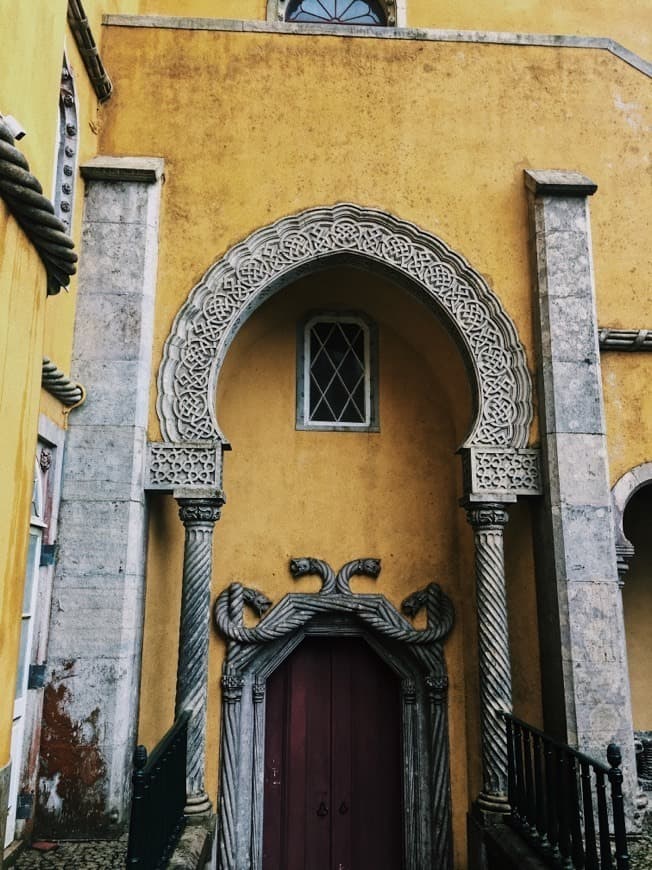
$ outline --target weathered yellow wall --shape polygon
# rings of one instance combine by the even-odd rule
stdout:
[[[642,463],[652,461],[652,395],[650,391],[652,380],[652,358],[648,353],[604,352],[601,358],[607,429],[611,484],[615,483],[624,473]],[[624,328],[646,328],[646,324],[652,323],[652,294],[648,291],[640,294],[640,302],[628,305],[623,299],[622,312],[612,318],[600,318],[603,325]]]
[[[166,159],[154,352],[156,366],[175,313],[208,266],[243,236],[279,217],[312,206],[346,200],[378,207],[413,221],[440,236],[485,275],[516,324],[532,365],[532,314],[523,169],[555,167],[577,168],[597,180],[601,190],[591,201],[599,307],[610,315],[613,285],[632,301],[642,290],[644,230],[631,216],[645,210],[646,193],[641,184],[638,136],[626,106],[643,104],[646,78],[606,52],[209,32],[167,31],[109,27],[104,45],[117,82],[115,99],[102,110],[101,149],[104,153],[162,155]],[[432,506],[430,493],[408,500],[401,489],[406,473],[378,486],[384,514],[372,522],[366,509],[331,521],[324,498],[310,510],[304,479],[336,486],[320,469],[334,464],[330,444],[389,438],[386,409],[381,436],[325,436],[311,455],[302,452],[313,435],[293,432],[294,323],[301,307],[293,288],[269,304],[246,325],[230,351],[220,384],[220,421],[235,450],[225,458],[228,503],[216,531],[215,593],[235,578],[261,586],[275,598],[291,587],[286,560],[300,545],[336,563],[354,556],[338,529],[341,520],[386,561],[378,586],[398,601],[404,581],[427,579],[451,558],[456,574],[447,581],[461,617],[449,646],[456,833],[461,834],[467,802],[479,789],[477,672],[471,531],[455,501],[461,493],[458,462],[451,452],[463,437],[464,421],[430,439],[430,463],[433,444],[446,445],[446,462],[441,465],[447,500]],[[140,738],[152,745],[172,720],[183,533],[171,499],[157,499],[152,516]],[[516,711],[530,721],[541,722],[535,600],[528,507],[516,506],[506,536]],[[433,358],[428,319],[404,312],[402,326],[380,308],[382,294],[375,294],[371,312],[385,327],[385,350],[413,369]],[[212,639],[208,785],[214,794],[217,772],[220,643]],[[391,467],[388,457],[374,471],[363,447],[337,452],[344,479],[382,480]],[[454,407],[441,367],[431,365],[432,395]],[[429,538],[419,506],[430,504],[439,534]],[[260,395],[285,396],[270,412],[261,423]],[[409,510],[416,537],[395,523]],[[400,423],[408,424],[417,396],[413,397]],[[161,435],[152,409],[150,437]],[[287,466],[287,455],[300,457],[303,464]],[[431,471],[426,470],[413,484],[422,487]],[[407,566],[417,549],[419,571]],[[408,453],[392,461],[409,467]],[[286,358],[283,374],[277,374],[279,358]],[[640,273],[622,268],[638,261]],[[135,61],[147,53],[148,65]]]
[[[650,680],[649,665],[652,652],[652,635],[650,631],[652,616],[652,541],[650,535],[650,517],[652,513],[652,488],[648,486],[634,495],[625,512],[624,532],[635,548],[635,555],[625,576],[623,599],[634,725],[637,730],[652,730],[652,699],[650,695]]]
[[[265,20],[267,15],[267,7],[266,0],[216,0],[173,0],[140,0],[140,14],[170,16],[220,18],[246,20]]]
[[[549,3],[544,0],[509,0],[499,3],[488,0],[468,0],[462,3],[451,0],[406,0],[408,24],[413,27],[423,27],[460,30],[479,30],[611,37],[645,57],[650,54],[650,6],[647,0],[636,0],[627,6],[627,14],[610,0],[595,0],[591,2]]]
[[[20,619],[39,402],[41,364],[46,291],[45,271],[35,251],[0,199],[0,417],[3,421],[2,450],[0,454],[0,684],[8,690],[0,693],[0,767],[8,761],[20,623]],[[17,144],[47,192],[51,183],[60,70],[60,51],[65,23],[65,0],[37,0],[29,4],[16,4],[7,0],[0,0],[0,55],[4,60],[0,88],[0,111],[17,117],[29,134]]]

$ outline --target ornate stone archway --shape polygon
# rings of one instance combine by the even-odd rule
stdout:
[[[158,413],[165,442],[180,442],[223,440],[215,409],[216,382],[226,354],[240,326],[266,299],[301,274],[330,266],[331,262],[362,261],[368,268],[385,270],[433,308],[443,318],[459,346],[471,371],[476,413],[464,446],[526,447],[532,414],[531,386],[524,353],[513,324],[499,300],[479,274],[467,262],[436,237],[383,212],[342,203],[329,208],[310,209],[260,229],[227,252],[195,286],[177,315],[165,346],[158,379]]]
[[[257,230],[230,250],[205,273],[178,312],[165,345],[158,378],[157,409],[164,441],[149,445],[145,489],[174,493],[186,531],[179,663],[176,707],[179,712],[191,703],[196,712],[190,726],[189,790],[195,810],[209,805],[203,784],[208,639],[206,631],[211,575],[211,537],[222,503],[222,459],[228,444],[219,427],[215,405],[217,380],[227,352],[243,322],[269,297],[299,277],[338,264],[353,265],[384,274],[411,292],[443,320],[458,346],[469,371],[475,406],[474,419],[462,447],[465,502],[475,538],[480,652],[484,795],[486,811],[505,811],[507,763],[498,711],[511,711],[511,681],[503,550],[503,529],[508,517],[504,505],[522,495],[540,495],[539,450],[527,447],[532,411],[531,383],[524,352],[511,319],[480,274],[435,236],[381,211],[347,204],[310,209]]]
[[[618,570],[621,586],[624,581],[624,577],[627,572],[629,565],[635,554],[633,546],[624,533],[623,521],[626,508],[631,498],[643,487],[652,484],[652,462],[645,462],[629,470],[618,479],[611,491],[614,520],[616,548]]]
[[[406,598],[402,605],[403,614],[412,618],[423,608],[427,612],[427,626],[419,631],[380,594],[354,594],[349,585],[352,575],[379,576],[380,560],[359,559],[346,563],[336,574],[327,563],[314,558],[293,559],[290,566],[294,578],[313,574],[322,577],[322,589],[316,594],[289,593],[266,614],[271,602],[261,593],[234,583],[221,593],[213,610],[217,629],[229,642],[222,678],[222,717],[218,860],[219,870],[233,870],[244,867],[260,870],[262,862],[263,771],[265,738],[265,691],[267,678],[306,636],[361,636],[400,678],[402,690],[403,825],[405,870],[433,867],[449,870],[452,866],[449,753],[447,718],[447,677],[443,646],[455,619],[451,601],[434,582]],[[254,627],[245,627],[242,614],[246,603],[263,619]]]

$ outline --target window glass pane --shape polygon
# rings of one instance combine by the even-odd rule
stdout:
[[[382,8],[378,0],[291,0],[287,7],[286,20],[319,23],[385,25],[386,19]]]
[[[26,687],[26,676],[30,622],[31,618],[23,618],[21,626],[21,630],[18,667],[15,700],[22,698],[25,693]]]
[[[308,392],[308,423],[356,424],[363,425],[369,422],[369,402],[366,393],[368,361],[365,337],[365,328],[360,322],[324,320],[311,322],[307,344],[310,357],[306,366],[306,385]]]
[[[27,562],[24,589],[23,605],[22,607],[23,613],[31,612],[32,607],[32,592],[38,568],[38,561],[40,557],[40,550],[39,546],[40,540],[40,533],[30,533],[29,538]]]

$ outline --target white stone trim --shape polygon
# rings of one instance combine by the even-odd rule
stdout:
[[[547,47],[553,48],[590,49],[607,51],[647,76],[652,78],[652,63],[608,37],[470,30],[472,31],[423,28],[395,27],[382,28],[365,26],[301,24],[286,22],[207,18],[173,17],[150,15],[104,15],[103,24],[108,26],[215,31],[293,34],[299,36],[334,36],[356,38],[397,39],[423,41]]]
[[[231,342],[244,321],[269,297],[298,277],[336,263],[364,262],[367,268],[389,274],[445,319],[467,362],[472,377],[476,415],[464,446],[524,447],[527,443],[532,412],[531,383],[523,349],[512,321],[487,283],[461,256],[448,248],[440,239],[386,213],[348,203],[308,210],[261,228],[228,251],[199,281],[177,314],[165,346],[159,372],[157,409],[164,440],[174,442],[225,440],[216,417],[215,400],[218,375]]]
[[[623,521],[625,510],[630,500],[638,490],[652,482],[652,462],[645,462],[629,470],[619,478],[612,488],[611,493],[616,539],[616,547],[628,547],[632,546],[624,534]]]

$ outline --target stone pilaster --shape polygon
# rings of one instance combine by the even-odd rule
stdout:
[[[86,402],[71,416],[66,440],[59,519],[59,553],[54,580],[48,654],[48,680],[44,695],[42,775],[35,827],[39,836],[77,839],[116,836],[128,825],[129,781],[138,720],[145,592],[146,514],[144,478],[158,251],[158,229],[163,161],[159,158],[97,157],[81,168],[86,187],[71,377],[86,386]]]
[[[175,708],[175,717],[187,709],[193,710],[188,730],[187,771],[187,816],[210,811],[211,804],[204,787],[205,747],[208,665],[210,590],[212,571],[212,543],[214,526],[220,515],[223,498],[177,498],[179,505],[179,515],[185,527],[183,577]]]
[[[485,813],[502,815],[509,810],[507,799],[507,753],[504,723],[499,714],[512,712],[512,690],[504,559],[503,534],[509,516],[503,505],[495,503],[468,505],[467,517],[474,530],[479,652],[483,788],[477,802],[477,807]]]
[[[541,511],[539,535],[541,544],[537,560],[540,628],[546,729],[591,755],[604,760],[607,745],[615,741],[622,749],[626,791],[634,794],[634,756],[631,706],[621,596],[619,589],[608,471],[588,199],[598,189],[593,182],[575,171],[525,171],[525,181],[529,194],[536,313],[535,326],[539,347],[539,391],[545,504]]]

